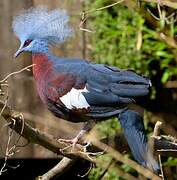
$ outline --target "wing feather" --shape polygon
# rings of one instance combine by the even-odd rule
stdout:
[[[148,94],[150,85],[150,80],[131,71],[126,71],[115,67],[107,66],[99,64],[94,64],[80,60],[60,59],[56,65],[56,70],[59,77],[61,73],[66,74],[66,77],[72,77],[74,80],[69,81],[71,86],[68,89],[68,82],[67,78],[64,78],[64,86],[58,85],[58,91],[59,93],[63,87],[65,95],[72,90],[72,88],[76,89],[79,93],[82,98],[75,98],[74,95],[66,97],[68,103],[70,101],[70,110],[73,105],[74,109],[88,107],[90,106],[91,111],[94,112],[94,109],[98,109],[99,113],[103,115],[105,111],[105,113],[110,114],[115,114],[111,112],[116,112],[116,110],[125,108],[127,104],[135,102],[136,98],[140,96],[144,96]],[[85,89],[85,91],[81,90]],[[74,107],[75,103],[76,107]],[[108,111],[107,113],[106,108]]]

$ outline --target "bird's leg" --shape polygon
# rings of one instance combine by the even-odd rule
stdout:
[[[60,142],[69,143],[73,145],[74,146],[78,143],[81,138],[86,132],[86,130],[82,129],[81,128],[80,132],[76,135],[77,136],[72,139],[59,139]]]
[[[69,143],[73,146],[74,149],[75,147],[75,146],[84,135],[85,134],[89,132],[92,128],[94,126],[95,122],[94,120],[89,120],[89,121],[85,123],[83,127],[80,131],[77,135],[75,135],[77,136],[72,139],[59,139],[60,142]]]

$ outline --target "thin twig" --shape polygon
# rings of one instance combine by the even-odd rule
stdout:
[[[0,170],[0,175],[4,172],[8,170],[4,168],[7,166],[7,162],[8,158],[12,156],[16,153],[20,151],[15,149],[17,148],[17,145],[21,137],[22,132],[23,130],[24,120],[23,120],[22,127],[22,129],[20,135],[12,147],[9,147],[11,139],[13,132],[13,128],[11,129],[9,134],[7,143],[5,152],[4,163],[1,169]],[[19,73],[25,70],[26,70],[30,71],[29,70],[28,68],[33,66],[34,65],[29,65],[31,66],[28,66],[18,71],[8,74],[4,79],[0,81],[0,85],[3,86],[1,85],[8,87],[8,86],[7,79],[11,77],[11,76]],[[3,113],[7,106],[9,95],[9,89],[7,88],[6,92],[4,92],[4,96],[6,96],[3,107],[2,108],[0,112],[0,117],[1,117]],[[14,127],[15,123],[15,119],[11,119],[13,120],[10,122],[8,122],[8,126]],[[3,127],[5,127],[4,125]],[[22,118],[23,119],[23,116]]]
[[[29,68],[34,66],[36,64],[32,64],[30,65],[25,67],[18,71],[13,72],[9,74],[3,79],[0,81],[0,84],[7,81],[7,79],[14,75],[18,74],[26,70],[29,71],[31,70]]]
[[[118,1],[114,3],[110,4],[106,6],[95,9],[85,11],[84,13],[87,14],[97,11],[103,10],[114,6],[123,2],[125,0],[122,0]]]
[[[0,113],[0,118],[7,105],[8,101],[8,99],[6,99],[4,103],[4,105],[1,110]]]
[[[159,153],[158,158],[159,156],[159,161],[161,173],[162,180],[165,180],[164,176],[162,163],[161,160],[161,155]]]
[[[88,29],[84,28],[83,27],[83,26],[86,22],[87,18],[86,15],[87,15],[94,12],[103,10],[114,6],[123,2],[125,0],[122,0],[118,1],[114,3],[110,4],[106,6],[95,9],[84,11],[81,13],[81,20],[79,25],[79,29],[86,32],[92,33],[95,31],[91,30]]]
[[[16,141],[12,147],[13,148],[19,147],[18,144],[18,143],[20,140],[21,139],[24,128],[24,124],[25,122],[24,117],[22,113],[21,112],[18,116],[17,114],[18,118],[20,118],[22,121],[22,125],[21,130],[18,137]],[[29,142],[26,143],[29,144]],[[14,120],[15,122],[15,119]],[[24,145],[23,146],[24,148]],[[21,145],[21,147],[22,147],[22,146]]]
[[[10,144],[13,131],[12,129],[9,129],[9,133],[6,147],[5,155],[4,159],[4,163],[0,170],[0,174],[1,176],[3,172],[7,171],[7,169],[5,169],[7,162],[8,158],[14,154],[15,153],[11,153],[11,149],[9,149]]]
[[[156,150],[159,152],[177,152],[177,149],[159,149],[161,150]]]
[[[159,136],[160,132],[160,128],[162,124],[162,122],[161,121],[157,121],[154,128],[153,136],[156,137],[154,136]]]
[[[148,7],[147,10],[154,19],[158,21],[163,21],[167,23],[167,24],[171,24],[175,22],[177,19],[173,17],[176,15],[176,12],[171,13],[170,15],[166,17],[166,12],[161,10],[161,5],[159,1],[157,4],[157,8],[159,17],[158,17],[152,13],[150,9]]]
[[[95,165],[96,164],[91,163],[89,168],[86,173],[82,174],[83,175],[79,174],[77,175],[78,177],[83,178],[87,176],[91,171],[92,169]]]
[[[81,18],[80,25],[79,23],[79,28],[81,31],[90,32],[88,33],[93,33],[94,31],[87,29],[83,27],[86,22],[87,18],[85,12],[83,12]]]
[[[160,5],[164,5],[174,9],[177,9],[177,2],[173,1],[175,2],[168,0],[162,0],[164,1],[160,1],[161,2]],[[151,3],[155,3],[159,4],[159,1],[160,0],[140,0],[142,1]]]

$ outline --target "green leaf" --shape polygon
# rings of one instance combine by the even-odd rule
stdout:
[[[162,79],[161,77],[161,81],[164,85],[166,83],[171,75],[172,74],[168,71],[165,71],[163,74]]]
[[[177,166],[177,158],[175,158],[169,157],[167,161],[168,162],[163,163],[163,165],[168,166]]]

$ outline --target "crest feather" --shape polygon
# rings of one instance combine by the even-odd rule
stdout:
[[[72,29],[68,26],[68,22],[69,18],[66,12],[67,11],[55,9],[56,10],[48,10],[47,7],[43,6],[39,6],[37,7],[33,7],[27,10],[24,10],[20,12],[20,14],[15,17],[14,17],[12,25],[13,29],[13,30],[18,38],[22,41],[23,41],[27,39],[33,39],[38,38],[46,40],[50,43],[52,43],[57,44],[62,42],[67,38],[65,37],[71,36],[72,32]]]

